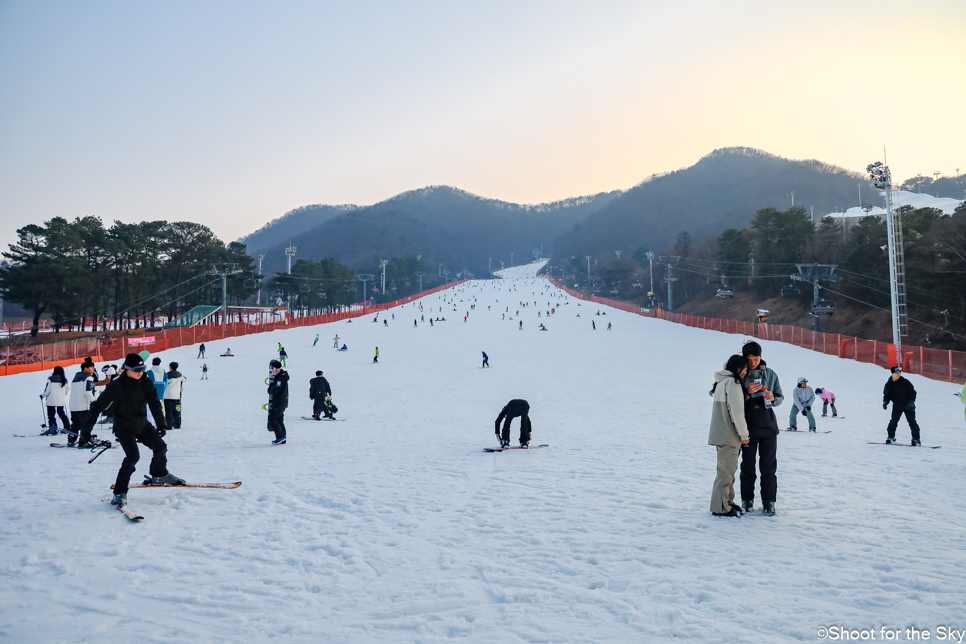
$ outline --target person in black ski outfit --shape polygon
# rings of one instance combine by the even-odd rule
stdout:
[[[530,440],[531,432],[531,425],[529,417],[529,403],[525,400],[519,399],[515,399],[508,402],[501,411],[495,422],[495,431],[501,442],[501,447],[508,448],[510,441],[510,425],[513,419],[517,417],[521,419],[520,441],[521,447],[527,448]],[[502,435],[501,434],[500,424],[503,420]]]
[[[745,417],[749,434],[749,442],[741,447],[740,487],[743,510],[751,511],[754,505],[756,474],[756,455],[761,476],[760,487],[764,513],[774,516],[777,493],[777,440],[779,428],[773,407],[779,406],[783,400],[783,395],[777,374],[761,358],[761,345],[751,340],[743,346],[742,355],[748,359],[748,370],[744,379],[745,397]]]
[[[487,353],[486,355],[485,350],[482,354],[483,358],[483,362],[482,367],[484,368],[489,366]]]
[[[328,381],[323,375],[323,371],[316,371],[316,377],[310,380],[310,388],[309,395],[313,402],[313,418],[320,421],[320,414],[324,414],[327,419],[333,417],[326,403],[326,397],[331,395],[331,389]]]
[[[274,431],[276,438],[271,444],[275,445],[286,444],[286,429],[284,425],[284,413],[288,404],[288,388],[289,374],[283,370],[281,362],[273,359],[270,364],[272,374],[269,378],[268,393],[269,397],[268,408],[268,431]]]
[[[143,377],[146,370],[144,359],[139,354],[131,353],[126,356],[120,375],[109,384],[101,395],[92,403],[81,433],[84,437],[89,435],[100,413],[111,406],[114,412],[114,433],[125,454],[115,482],[113,504],[123,508],[126,504],[129,482],[140,456],[137,441],[153,451],[150,467],[150,485],[183,485],[185,481],[169,473],[166,466],[166,444],[162,439],[166,431],[164,412],[154,384],[149,378]],[[156,424],[157,429],[147,421],[147,408],[149,408]]]
[[[892,415],[887,429],[888,435],[886,442],[890,444],[896,442],[895,434],[900,417],[904,414],[911,430],[913,447],[921,445],[920,438],[920,429],[916,419],[915,408],[916,392],[912,383],[902,376],[902,369],[897,366],[891,369],[891,376],[884,386],[883,395],[883,409],[887,409],[889,402],[893,403]]]

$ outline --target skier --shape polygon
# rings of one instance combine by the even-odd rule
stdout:
[[[327,379],[323,377],[323,371],[316,371],[316,377],[310,380],[310,387],[309,396],[313,403],[313,412],[312,417],[316,420],[320,420],[320,414],[324,414],[326,418],[333,418],[326,404],[326,398],[331,396],[331,389]]]
[[[417,327],[418,327],[418,322],[415,318],[414,320],[414,328]]]
[[[792,396],[792,404],[789,419],[789,429],[797,431],[797,415],[800,411],[808,419],[810,432],[816,432],[815,420],[811,411],[811,407],[815,400],[815,395],[807,383],[807,379],[800,377]]]
[[[708,443],[717,447],[717,472],[713,487],[711,502],[711,511],[714,516],[741,517],[742,509],[734,503],[734,483],[741,446],[749,443],[749,437],[744,410],[744,394],[741,382],[747,373],[748,359],[740,355],[732,355],[722,370],[714,374],[715,381],[710,393],[714,398]]]
[[[761,496],[765,513],[775,515],[775,502],[777,495],[777,439],[779,428],[773,407],[779,406],[784,399],[778,376],[761,358],[761,345],[754,341],[749,341],[742,347],[742,355],[748,359],[748,372],[744,380],[745,392],[745,418],[748,426],[749,443],[741,447],[742,453],[740,475],[742,507],[746,512],[753,509],[754,503],[757,459],[761,475]]]
[[[375,353],[373,361],[373,363],[377,363],[378,361],[379,355],[379,351],[377,346],[375,349]]]
[[[607,328],[606,330],[610,331],[612,327],[611,322],[608,322]]]
[[[167,376],[163,369],[161,366],[161,360],[158,356],[152,359],[152,367],[147,371],[147,375],[154,385],[158,394],[159,399],[163,399],[165,389],[167,382]]]
[[[202,343],[199,347],[199,351],[198,355],[196,359],[204,359],[205,357],[205,353],[206,349],[204,343]]]
[[[596,330],[596,326],[595,321],[592,320],[592,330]],[[599,313],[598,314],[599,316]]]
[[[169,365],[170,370],[167,374],[167,384],[163,393],[163,404],[165,411],[165,418],[168,429],[181,429],[181,398],[183,390],[183,385],[186,379],[178,370],[179,363],[172,361]]]
[[[334,338],[334,343],[333,348],[339,348],[339,337],[336,333],[336,335]]]
[[[74,432],[69,435],[68,446],[73,446],[78,438],[78,432],[83,428],[91,403],[95,400],[94,391],[97,384],[94,374],[95,370],[94,363],[88,358],[81,365],[81,369],[73,378],[69,399],[69,407],[71,422]],[[90,435],[85,436],[81,435],[79,439],[79,447],[86,447],[90,440]],[[102,383],[107,384],[110,379],[105,379]]]
[[[432,328],[434,326],[433,319],[434,318],[430,318],[430,324]]]
[[[488,357],[485,351],[482,352],[483,359],[482,368],[490,367],[489,366]]]
[[[319,340],[319,335],[317,334],[315,338],[312,347],[316,346]]]
[[[519,330],[522,330],[522,320],[520,320],[519,323]]]
[[[202,367],[202,372],[203,372],[201,380],[207,380],[208,378],[208,368],[206,362]]]
[[[388,327],[388,319],[384,319],[383,321],[384,323],[384,327]]]
[[[505,448],[509,446],[510,442],[510,425],[513,419],[517,417],[521,417],[520,442],[521,448],[527,448],[530,440],[531,430],[531,425],[529,417],[529,403],[525,400],[519,399],[515,399],[508,402],[501,411],[495,422],[495,431],[501,443],[501,447]],[[502,435],[501,434],[500,424],[503,420]]]
[[[920,446],[920,429],[916,419],[915,409],[916,391],[911,382],[903,377],[901,367],[896,366],[891,368],[891,376],[884,386],[883,395],[883,409],[887,409],[889,401],[893,403],[892,417],[887,429],[888,433],[886,444],[896,443],[895,433],[900,418],[904,413],[911,430],[912,438],[911,446]]]
[[[57,425],[58,414],[67,432],[71,431],[71,424],[64,410],[70,390],[63,367],[56,366],[49,377],[43,394],[39,395],[41,399],[47,398],[46,403],[48,419],[48,429],[41,435],[55,435],[59,433]]]
[[[269,401],[268,405],[268,431],[274,431],[276,437],[271,445],[279,445],[286,444],[286,429],[284,425],[284,413],[288,404],[288,388],[289,374],[282,370],[282,362],[273,359],[270,364],[270,374],[268,388]]]
[[[826,417],[828,408],[830,405],[832,410],[832,418],[837,417],[837,411],[835,405],[836,395],[826,388],[816,388],[815,393],[823,402],[822,417]]]
[[[92,403],[81,434],[89,435],[100,413],[111,405],[115,411],[114,433],[125,454],[116,478],[112,503],[121,508],[126,507],[129,482],[140,456],[137,442],[140,442],[153,451],[150,467],[150,485],[184,485],[185,481],[169,473],[166,466],[166,445],[162,439],[166,431],[163,409],[156,390],[150,380],[142,377],[147,367],[142,356],[136,353],[129,353],[126,357],[121,368],[121,375],[107,386],[102,394]],[[147,421],[148,407],[156,423],[156,428]]]

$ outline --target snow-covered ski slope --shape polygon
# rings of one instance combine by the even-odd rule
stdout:
[[[89,452],[51,449],[39,430],[44,373],[0,378],[4,410],[0,443],[0,640],[15,642],[432,642],[453,639],[477,642],[765,642],[814,641],[819,626],[919,628],[966,627],[964,427],[957,386],[910,376],[919,392],[918,409],[926,450],[865,444],[886,437],[880,392],[888,374],[880,368],[767,342],[764,356],[789,392],[799,375],[836,393],[844,420],[817,419],[827,434],[780,434],[778,516],[756,514],[739,519],[713,518],[707,509],[715,470],[715,449],[707,445],[712,376],[744,338],[640,317],[569,298],[537,278],[534,265],[506,270],[508,280],[470,283],[424,299],[426,323],[412,304],[370,319],[230,339],[235,358],[219,358],[225,344],[208,344],[210,380],[204,381],[192,346],[163,353],[186,373],[184,428],[168,434],[170,470],[191,481],[244,481],[237,490],[132,489],[129,503],[146,521],[133,524],[105,503],[123,453],[112,449],[88,466]],[[287,445],[273,448],[261,406],[266,400],[264,380],[278,341],[286,347],[292,376]],[[530,401],[535,443],[550,443],[547,449],[486,454],[482,448],[495,445],[492,422],[512,397]],[[300,421],[309,412],[308,379],[323,368],[345,423]],[[146,473],[150,456],[144,449],[134,481]],[[559,310],[548,320],[536,316],[556,304]],[[331,348],[336,332],[350,351]],[[481,369],[481,351],[488,352],[492,369]],[[784,426],[789,403],[778,409]],[[910,439],[904,420],[897,435]]]

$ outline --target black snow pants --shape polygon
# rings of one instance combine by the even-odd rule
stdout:
[[[48,422],[48,429],[57,429],[57,416],[59,415],[65,429],[70,431],[71,427],[71,424],[66,414],[63,406],[47,406]]]
[[[916,419],[915,408],[911,407],[906,409],[901,409],[894,404],[891,419],[887,429],[889,438],[894,438],[899,421],[904,413],[911,430],[912,437],[915,441],[920,439],[920,429]]]
[[[88,411],[83,410],[81,411],[71,411],[71,423],[74,431],[80,431],[81,433],[79,439],[82,444],[90,440],[90,432],[84,433],[83,428],[87,419]],[[78,440],[78,436],[70,435],[68,440],[68,444],[74,444],[75,440]]]
[[[165,420],[166,424],[169,429],[181,429],[181,413],[178,409],[181,403],[181,400],[164,399],[163,402],[165,413]]]
[[[114,494],[127,494],[131,475],[135,472],[140,455],[137,442],[140,442],[152,450],[153,454],[149,470],[150,476],[165,476],[168,472],[166,466],[166,445],[156,429],[146,422],[143,428],[138,434],[126,433],[116,435],[116,439],[120,444],[125,454],[115,482]]]
[[[520,415],[521,422],[520,439],[521,444],[529,443],[531,434],[531,423],[528,415]],[[512,420],[518,416],[514,415],[507,415],[502,426],[501,437],[504,442],[509,442],[510,438],[510,425]]]
[[[777,434],[763,437],[751,437],[748,444],[741,446],[741,456],[740,479],[741,497],[743,501],[753,501],[755,497],[756,465],[757,459],[761,474],[761,501],[766,502],[775,502],[777,495]]]
[[[285,408],[277,410],[271,409],[270,408],[268,418],[268,429],[275,432],[276,439],[281,439],[286,437],[286,429],[284,425],[284,416]]]

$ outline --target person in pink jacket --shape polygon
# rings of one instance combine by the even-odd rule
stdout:
[[[835,401],[836,397],[835,394],[826,388],[816,388],[815,391],[816,395],[823,401],[823,409],[822,416],[826,418],[828,407],[831,406],[833,417],[837,417],[837,411],[835,405]]]

